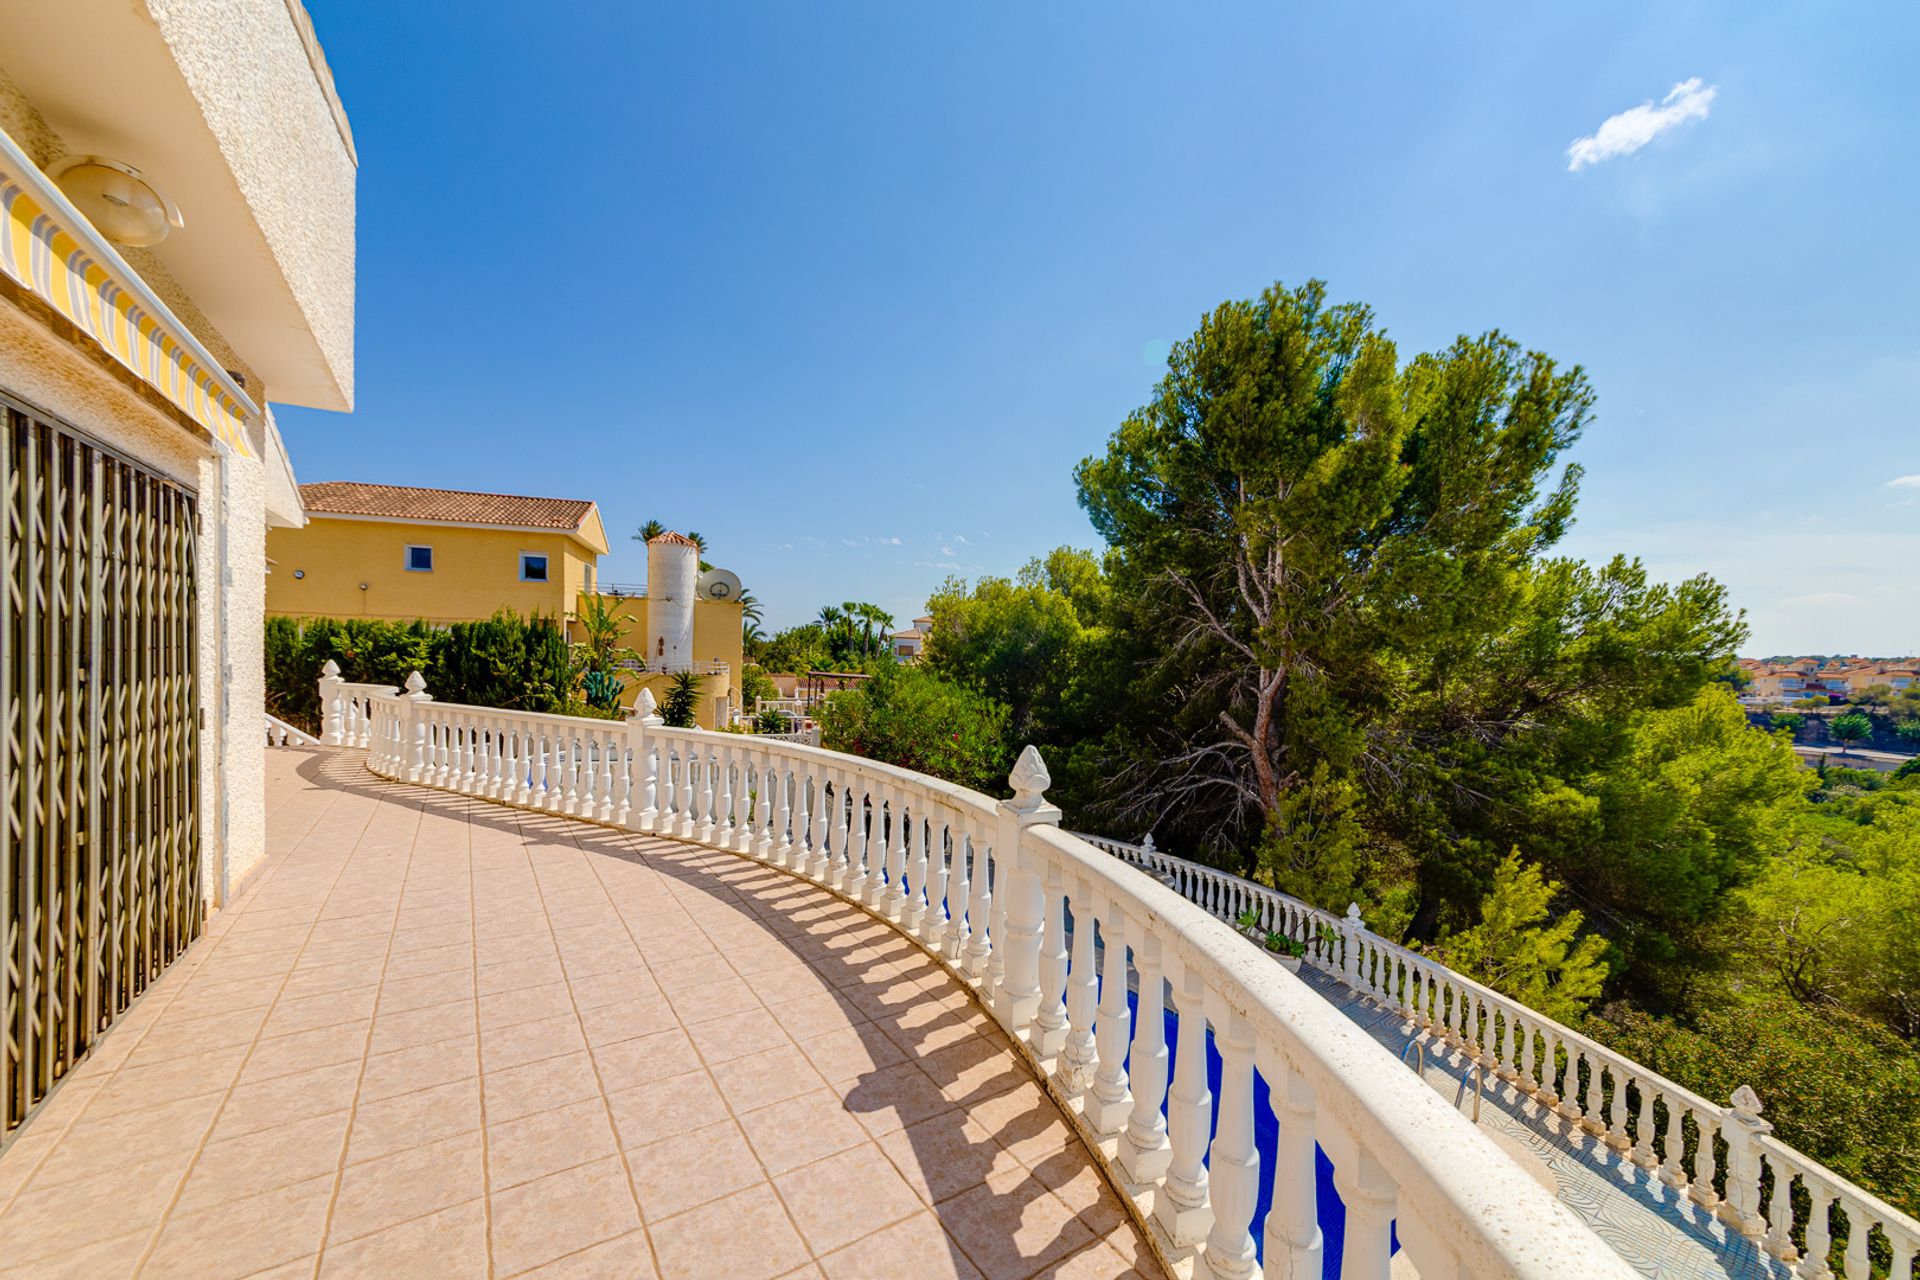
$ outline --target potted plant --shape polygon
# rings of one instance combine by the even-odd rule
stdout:
[[[1267,929],[1261,924],[1257,909],[1249,909],[1236,918],[1235,926],[1238,931],[1262,946],[1292,972],[1299,972],[1306,950],[1305,944],[1292,938],[1283,932]]]
[[[1281,964],[1291,972],[1298,973],[1306,953],[1305,944],[1280,931],[1268,931],[1264,938],[1264,945],[1269,952],[1275,954]]]

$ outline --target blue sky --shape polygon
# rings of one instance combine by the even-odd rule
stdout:
[[[1293,6],[548,3],[535,9],[308,0],[353,123],[360,156],[357,411],[279,410],[299,475],[596,498],[616,544],[603,578],[641,580],[645,554],[626,535],[648,516],[701,532],[784,626],[842,599],[871,599],[906,619],[946,574],[1005,573],[1059,543],[1093,544],[1070,473],[1150,391],[1167,348],[1219,300],[1320,276],[1337,297],[1368,301],[1408,355],[1493,326],[1590,372],[1599,413],[1576,455],[1588,472],[1571,554],[1638,554],[1662,578],[1712,572],[1750,614],[1753,652],[1920,650],[1920,165],[1915,165],[1920,10],[1908,5]]]

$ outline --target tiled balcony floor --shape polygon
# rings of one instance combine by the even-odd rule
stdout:
[[[271,862],[0,1156],[0,1276],[183,1277],[768,1277],[1112,1277],[1159,1273],[1135,1229],[1056,1109],[962,988],[903,938],[818,889],[732,855],[377,781],[354,753],[268,751]]]

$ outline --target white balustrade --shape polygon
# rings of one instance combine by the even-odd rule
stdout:
[[[1394,1008],[1430,1035],[1575,1123],[1722,1220],[1730,1231],[1755,1240],[1775,1258],[1800,1265],[1799,1275],[1865,1278],[1870,1235],[1894,1259],[1894,1280],[1914,1280],[1914,1262],[1920,1255],[1920,1222],[1848,1182],[1816,1161],[1771,1138],[1756,1094],[1743,1087],[1727,1107],[1712,1102],[1486,986],[1367,931],[1354,907],[1342,918],[1233,874],[1169,855],[1153,846],[1084,835],[1080,839],[1149,874],[1218,919],[1235,922],[1251,909],[1262,927],[1306,944],[1308,963],[1386,1007]],[[1835,1237],[1830,1217],[1846,1226],[1846,1253],[1837,1270],[1824,1260]],[[1799,1211],[1779,1187],[1797,1180],[1812,1208]],[[1804,1252],[1794,1245],[1796,1235],[1810,1242]]]
[[[978,994],[1076,1122],[1107,1145],[1114,1175],[1161,1231],[1158,1247],[1197,1276],[1245,1278],[1262,1274],[1253,1241],[1262,1161],[1254,1143],[1257,1069],[1281,1129],[1272,1205],[1262,1236],[1265,1276],[1318,1276],[1323,1248],[1315,1195],[1315,1145],[1326,1151],[1346,1199],[1347,1275],[1385,1276],[1391,1230],[1423,1277],[1628,1277],[1625,1263],[1481,1133],[1310,989],[1183,896],[1058,828],[1044,765],[1030,748],[1013,773],[1014,798],[1002,801],[907,770],[794,743],[662,726],[647,702],[622,723],[435,703],[415,676],[406,690],[334,684],[327,735],[365,747],[373,773],[632,830],[690,837],[808,879],[858,902],[920,945]],[[1166,874],[1206,891],[1221,910],[1255,908],[1298,936],[1315,929],[1316,962],[1439,1017],[1471,993],[1416,956],[1411,967],[1356,925],[1168,866]],[[1518,1023],[1498,1057],[1523,1064],[1526,1039],[1548,1023]],[[1844,1195],[1832,1201],[1846,1221],[1881,1221],[1866,1200]],[[1763,1132],[1750,1135],[1756,1170],[1782,1159]],[[1223,1058],[1218,1098],[1208,1086],[1206,1043],[1211,1036]],[[1162,1011],[1170,978],[1178,1021],[1170,1062]],[[1128,1014],[1129,972],[1138,990],[1138,1011]],[[1533,1064],[1556,1062],[1551,1046]]]
[[[263,716],[265,722],[266,742],[269,747],[310,746],[320,745],[317,739],[285,721],[268,713]]]

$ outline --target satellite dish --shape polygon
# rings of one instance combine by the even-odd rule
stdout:
[[[737,575],[725,569],[711,569],[700,576],[698,587],[699,593],[703,598],[721,602],[738,600],[742,592],[741,581]]]

